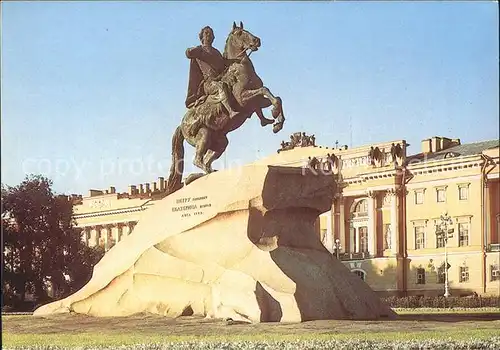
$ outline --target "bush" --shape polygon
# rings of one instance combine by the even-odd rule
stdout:
[[[383,299],[390,307],[395,308],[470,308],[495,307],[500,307],[500,297],[483,297],[479,296],[457,297],[450,297],[446,298],[442,296],[433,297],[413,296],[409,296],[407,297],[388,297]]]

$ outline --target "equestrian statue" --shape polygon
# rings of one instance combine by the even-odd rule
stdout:
[[[261,44],[260,39],[244,29],[243,22],[238,26],[233,22],[233,27],[227,38],[223,55],[212,44],[215,38],[212,28],[205,26],[198,35],[202,45],[187,49],[186,55],[190,62],[189,81],[186,102],[187,110],[180,124],[176,129],[172,138],[172,163],[167,184],[167,194],[173,193],[182,187],[182,178],[184,167],[184,139],[195,148],[194,165],[203,170],[205,174],[213,172],[212,163],[222,155],[228,144],[227,134],[239,128],[254,113],[259,117],[262,127],[274,123],[273,132],[278,133],[282,128],[285,120],[280,97],[273,95],[256,73],[250,57],[251,53],[258,50]],[[272,106],[272,119],[265,118],[263,109]]]

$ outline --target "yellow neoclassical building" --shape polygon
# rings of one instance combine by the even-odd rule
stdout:
[[[349,149],[345,146],[330,148],[313,145],[315,140],[301,142],[299,133],[294,135],[298,138],[291,145],[283,143],[280,151],[271,157],[276,165],[303,167],[313,166],[318,172],[329,173],[336,177],[338,185],[330,211],[321,214],[317,225],[319,238],[332,254],[339,257],[348,268],[362,278],[376,291],[383,295],[443,295],[445,274],[445,242],[449,267],[448,274],[451,295],[467,295],[475,292],[482,295],[500,295],[500,229],[499,140],[463,144],[457,139],[434,137],[422,141],[420,154],[407,155],[408,145],[404,139]],[[108,249],[132,230],[141,213],[165,195],[165,179],[159,177],[155,182],[136,186],[130,185],[127,193],[117,193],[112,186],[107,190],[91,190],[88,197],[75,197],[74,216],[78,226],[82,228],[82,238],[90,246],[101,245]],[[441,217],[446,212],[449,218],[445,240]]]

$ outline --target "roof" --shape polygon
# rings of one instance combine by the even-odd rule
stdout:
[[[494,148],[499,147],[500,142],[497,138],[497,140],[491,140],[478,142],[459,145],[451,147],[441,151],[424,154],[422,153],[406,157],[406,164],[412,161],[419,160],[424,162],[440,160],[447,158],[456,158],[469,156],[481,154],[483,151]]]

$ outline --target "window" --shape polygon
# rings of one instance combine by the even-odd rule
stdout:
[[[461,283],[465,282],[469,282],[469,268],[465,266],[461,266],[463,267],[460,267],[460,271],[459,282]]]
[[[424,202],[424,194],[423,190],[419,190],[415,192],[415,204],[423,204]]]
[[[423,268],[417,268],[417,275],[416,284],[425,284],[425,269]]]
[[[368,252],[368,231],[366,226],[364,226],[359,228],[360,246],[360,252]]]
[[[441,248],[445,247],[445,235],[444,230],[443,232],[438,224],[436,227],[436,248]]]
[[[417,226],[419,227],[415,227],[415,249],[424,249],[425,247],[425,233],[424,226]]]
[[[439,268],[438,266],[437,273],[437,283],[442,284],[446,283],[445,282],[445,264],[443,263]]]
[[[459,232],[459,246],[468,246],[469,244],[469,224],[467,223],[460,223],[458,224]]]
[[[367,200],[363,199],[355,204],[353,211],[353,216],[356,217],[361,217],[368,216],[368,204]]]
[[[436,189],[437,198],[437,202],[446,202],[446,189],[444,188],[438,188],[440,189]]]
[[[460,186],[459,189],[459,200],[468,200],[468,196],[469,190],[468,186]]]
[[[364,271],[360,270],[353,270],[352,272],[357,275],[364,281],[366,277],[366,275]]]
[[[490,274],[490,281],[500,281],[500,269],[498,265],[491,265],[490,268],[491,273]]]
[[[391,247],[391,225],[389,224],[385,224],[384,227],[384,249],[390,249]]]

